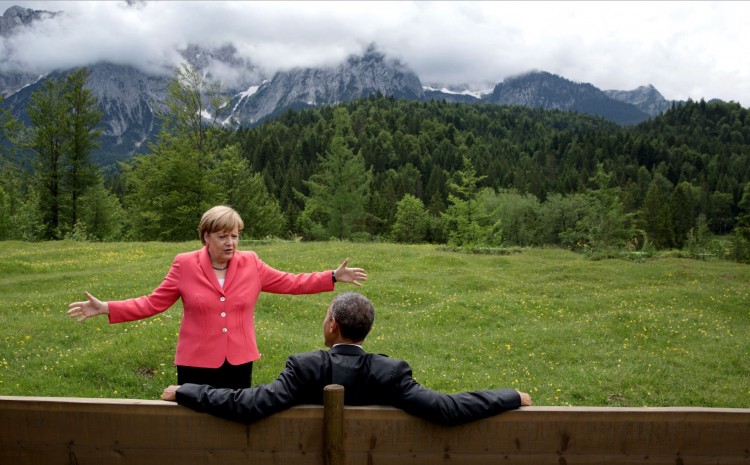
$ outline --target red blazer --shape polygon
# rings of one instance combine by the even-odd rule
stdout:
[[[297,274],[281,272],[265,264],[254,252],[236,251],[230,262],[223,288],[219,283],[212,268],[208,251],[205,247],[196,251],[177,255],[165,279],[153,293],[147,296],[120,301],[109,301],[109,323],[118,323],[143,319],[165,311],[176,302],[178,298],[182,298],[184,311],[180,327],[175,360],[175,365],[209,368],[219,368],[226,360],[235,365],[255,361],[260,357],[256,342],[254,319],[255,304],[261,291],[282,294],[310,294],[334,290],[331,271]]]

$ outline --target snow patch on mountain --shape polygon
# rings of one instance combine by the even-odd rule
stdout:
[[[473,97],[477,99],[482,99],[486,95],[491,94],[494,88],[490,88],[481,90],[476,90],[466,89],[456,90],[446,87],[441,87],[439,88],[427,85],[423,85],[422,87],[424,91],[440,92],[445,94],[456,95],[463,95]]]

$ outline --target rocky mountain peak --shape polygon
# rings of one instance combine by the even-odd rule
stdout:
[[[571,81],[547,72],[534,71],[507,78],[502,82],[496,85],[492,93],[487,99],[490,103],[503,104],[514,104],[540,108],[569,110],[575,102],[578,95],[585,91]]]
[[[600,116],[620,124],[635,124],[647,119],[649,115],[632,104],[611,97],[591,84],[585,83],[577,83],[548,72],[535,71],[509,78],[497,85],[491,95],[487,97],[487,102],[505,105],[518,105],[536,108],[564,110],[590,114]]]
[[[663,96],[654,86],[650,85],[641,86],[629,91],[615,90],[604,90],[605,94],[616,100],[632,104],[651,116],[655,116],[665,111],[670,107],[672,103],[666,100]]]
[[[328,104],[352,100],[379,93],[409,100],[419,100],[423,98],[423,92],[420,80],[417,75],[396,60],[389,60],[371,45],[363,55],[349,57],[338,66],[315,68],[299,68],[288,71],[277,72],[271,80],[265,83],[251,96],[237,95],[230,104],[234,109],[233,121],[238,124],[254,124],[262,119],[289,109]]]
[[[9,7],[0,18],[0,36],[6,37],[13,33],[13,31],[20,27],[28,26],[34,22],[40,20],[51,18],[62,12],[57,12],[57,13],[46,11],[34,10],[17,6]]]

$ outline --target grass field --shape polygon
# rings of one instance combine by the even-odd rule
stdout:
[[[591,261],[578,254],[556,249],[530,249],[510,255],[473,255],[449,252],[430,245],[271,242],[241,244],[241,249],[254,249],[266,263],[280,270],[297,272],[332,269],[348,256],[352,266],[365,267],[370,278],[362,288],[339,283],[335,293],[357,289],[372,300],[376,308],[376,324],[365,346],[367,350],[409,360],[418,382],[441,391],[510,387],[530,392],[536,405],[750,407],[750,266],[727,262],[664,258],[644,261],[612,260]],[[103,316],[78,324],[64,315],[69,302],[82,299],[84,289],[107,301],[148,294],[160,283],[176,254],[198,248],[200,243],[81,243],[64,241],[39,243],[3,242],[0,251],[0,395],[99,397],[155,399],[176,378],[173,357],[182,308],[180,303],[161,315],[138,322],[110,325]],[[321,323],[333,293],[306,296],[261,295],[256,311],[258,342],[263,356],[254,366],[254,383],[268,382],[277,376],[288,354],[322,348]]]

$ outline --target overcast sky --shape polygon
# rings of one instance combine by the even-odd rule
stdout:
[[[174,50],[192,42],[211,47],[233,42],[240,54],[269,74],[280,69],[337,64],[351,54],[360,54],[371,42],[388,57],[395,58],[417,73],[423,84],[499,83],[507,77],[533,70],[548,71],[574,81],[590,83],[601,89],[629,90],[652,83],[669,100],[722,98],[750,106],[750,34],[748,28],[750,1],[715,2],[624,2],[537,2],[448,2],[370,2],[130,1],[0,1],[0,14],[13,5],[42,10],[67,12],[62,19],[31,34],[0,41],[0,70],[17,64],[41,73],[53,68],[73,67],[104,59],[154,70],[179,59]]]

